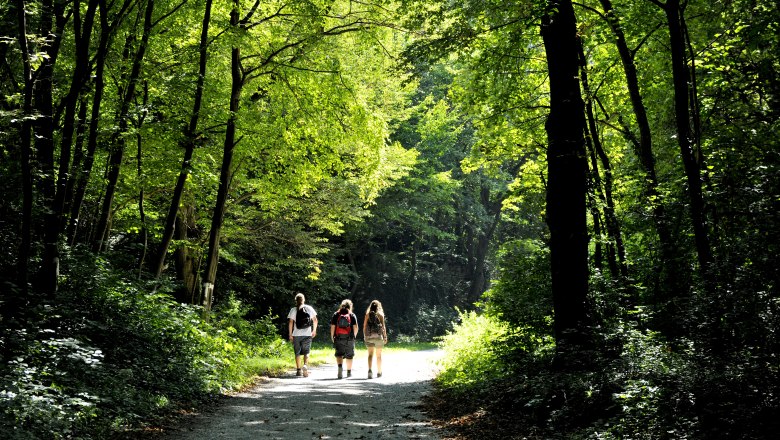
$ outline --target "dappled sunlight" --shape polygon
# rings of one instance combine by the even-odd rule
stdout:
[[[383,359],[386,370],[381,378],[367,379],[367,370],[364,359],[355,361],[352,377],[338,380],[336,364],[329,364],[311,369],[309,378],[295,377],[273,378],[253,390],[230,397],[228,404],[215,414],[204,414],[194,423],[179,432],[172,432],[168,438],[175,439],[232,438],[274,438],[278,439],[341,438],[440,438],[436,430],[417,409],[421,397],[428,392],[435,367],[431,359],[439,354],[438,350],[394,354]]]

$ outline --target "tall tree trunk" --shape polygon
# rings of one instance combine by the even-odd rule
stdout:
[[[67,198],[72,191],[71,158],[72,146],[77,118],[76,113],[79,98],[88,80],[90,71],[89,49],[98,1],[90,0],[88,4],[86,13],[83,19],[83,27],[79,6],[73,9],[73,24],[75,44],[75,65],[71,80],[70,90],[64,99],[65,110],[60,137],[60,157],[56,191],[52,211],[59,220],[57,235],[57,241],[65,223],[65,207]],[[74,152],[73,157],[74,165],[76,160]]]
[[[620,275],[624,277],[628,275],[624,244],[619,223],[615,214],[614,199],[612,195],[613,182],[612,177],[612,170],[609,159],[604,150],[598,132],[593,106],[594,97],[590,90],[583,45],[580,40],[579,50],[581,70],[581,80],[585,97],[585,108],[587,121],[586,132],[590,134],[587,138],[593,172],[594,191],[598,196],[603,206],[605,228],[610,239],[613,244],[609,246],[608,253],[610,271],[615,276]],[[596,156],[600,156],[604,172],[604,180],[602,181]]]
[[[695,153],[694,133],[691,128],[691,110],[689,100],[689,81],[690,77],[685,55],[686,51],[686,45],[683,30],[682,12],[679,0],[668,0],[663,7],[666,14],[669,30],[674,90],[675,118],[677,129],[677,139],[686,176],[690,206],[690,212],[701,275],[707,281],[710,277],[710,266],[713,259],[705,215],[700,164]]]
[[[154,0],[147,0],[144,16],[144,21],[142,37],[134,57],[132,67],[117,115],[118,130],[112,135],[111,147],[113,151],[110,153],[106,189],[96,232],[97,239],[93,244],[93,251],[98,252],[102,250],[109,235],[109,223],[111,218],[113,206],[113,200],[121,169],[126,144],[124,135],[128,127],[128,119],[131,103],[133,102],[137,83],[139,79],[144,57],[152,27],[152,19],[154,7]]]
[[[191,161],[199,134],[198,128],[205,78],[207,71],[208,39],[211,12],[212,0],[206,1],[199,48],[200,52],[198,76],[196,84],[195,97],[189,125],[185,131],[184,152],[181,168],[174,190],[173,195],[166,219],[158,255],[153,269],[156,277],[160,276],[164,266],[165,260],[174,232],[177,217],[186,181],[190,171]]]
[[[137,153],[136,161],[137,167],[136,172],[140,184],[138,204],[139,208],[139,216],[141,224],[141,228],[139,240],[141,245],[142,252],[138,264],[138,278],[141,279],[143,272],[144,263],[148,248],[148,230],[146,222],[145,208],[144,204],[145,200],[145,195],[143,177],[143,147],[141,132],[140,130],[144,122],[145,114],[143,111],[139,116],[135,125]],[[145,109],[148,104],[148,82],[144,82],[143,101],[142,105]]]
[[[236,140],[236,115],[239,109],[240,98],[244,84],[244,80],[241,68],[240,48],[233,46],[231,53],[231,75],[232,83],[229,107],[230,115],[227,122],[223,151],[223,157],[220,176],[220,182],[209,235],[209,247],[204,274],[203,298],[204,314],[209,313],[213,302],[213,297],[219,254],[219,243],[231,178],[232,159]],[[230,22],[231,26],[235,28],[239,27],[239,0],[234,0]]]
[[[94,88],[87,142],[86,152],[82,166],[76,171],[76,181],[74,185],[74,193],[71,205],[67,234],[68,240],[71,244],[75,242],[80,222],[81,210],[94,163],[95,154],[97,147],[101,105],[105,87],[105,67],[109,44],[113,33],[119,26],[124,19],[131,4],[132,0],[125,0],[115,16],[113,23],[109,22],[107,0],[98,0],[98,4],[100,20],[100,37],[97,51],[95,55],[95,65]]]
[[[42,293],[49,296],[57,292],[59,265],[59,251],[58,246],[60,221],[55,210],[56,175],[55,166],[54,120],[53,95],[54,68],[59,52],[63,27],[66,19],[65,14],[66,1],[62,0],[42,0],[41,5],[41,17],[39,33],[44,42],[39,50],[46,54],[36,72],[34,91],[34,107],[38,115],[34,124],[36,154],[41,176],[38,186],[46,211],[41,237],[43,242],[43,254],[37,284]]]
[[[547,221],[550,232],[552,290],[554,309],[554,332],[559,352],[566,353],[570,347],[584,344],[586,318],[586,300],[588,289],[588,246],[586,213],[587,163],[583,133],[585,128],[584,107],[581,95],[578,76],[578,41],[575,16],[571,0],[548,0],[548,9],[542,20],[541,30],[547,59],[550,89],[550,112],[545,126],[548,137],[548,153]]]
[[[677,247],[674,242],[663,201],[659,196],[655,159],[652,148],[652,135],[646,109],[640,91],[636,67],[633,54],[627,43],[620,19],[617,15],[610,0],[600,0],[603,9],[608,23],[615,37],[614,41],[619,53],[625,76],[628,92],[639,133],[639,139],[630,139],[634,146],[645,176],[644,183],[644,190],[645,196],[649,201],[655,229],[658,235],[661,253],[661,258],[657,263],[660,269],[655,272],[665,274],[663,281],[669,291],[678,292],[684,289],[683,280],[679,272],[679,266]]]
[[[21,52],[24,78],[23,99],[23,112],[20,125],[22,194],[23,200],[20,247],[18,252],[17,271],[17,281],[20,291],[26,295],[28,288],[28,280],[29,262],[31,247],[32,219],[33,189],[31,155],[32,129],[31,117],[33,113],[32,103],[33,83],[33,77],[27,36],[26,5],[24,0],[20,0],[17,6],[18,37]],[[9,317],[14,316],[18,305],[15,296],[11,295],[11,301],[3,310]]]

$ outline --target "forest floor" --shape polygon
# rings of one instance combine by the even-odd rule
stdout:
[[[433,391],[431,380],[435,374],[435,359],[442,354],[439,350],[424,350],[383,353],[383,377],[367,379],[366,358],[355,359],[351,378],[337,379],[337,366],[333,363],[311,368],[309,378],[296,377],[294,372],[278,378],[265,378],[253,388],[224,397],[204,411],[180,416],[155,437],[162,440],[247,439],[435,439],[456,438],[448,435],[442,423],[433,424],[423,412],[422,400]]]

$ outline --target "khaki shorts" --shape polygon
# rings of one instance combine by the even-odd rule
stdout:
[[[373,336],[366,338],[365,342],[366,346],[366,347],[375,348],[382,348],[385,344],[383,337],[379,336]]]

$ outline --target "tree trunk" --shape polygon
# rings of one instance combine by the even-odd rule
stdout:
[[[189,246],[179,246],[175,251],[174,256],[176,263],[176,269],[178,278],[182,281],[184,288],[176,293],[176,297],[179,302],[191,304],[198,304],[195,300],[195,296],[198,292],[198,261],[193,257],[193,253]],[[181,207],[180,213],[176,218],[175,237],[177,240],[184,241],[191,237],[190,231],[195,230],[197,225],[194,218],[194,208],[191,204],[186,204]],[[203,254],[198,252],[197,255]]]
[[[32,102],[33,79],[29,48],[27,38],[27,24],[25,12],[26,5],[24,0],[20,0],[17,6],[17,17],[19,36],[19,43],[21,51],[24,79],[23,100],[23,111],[20,132],[20,136],[22,191],[23,200],[21,237],[17,265],[17,283],[22,294],[26,295],[28,288],[28,282],[29,260],[31,248],[33,189],[31,157],[32,125],[30,118],[33,113]],[[11,301],[2,311],[9,317],[14,316],[18,305],[16,295],[10,295]]]
[[[645,196],[649,201],[656,231],[659,238],[661,257],[657,273],[665,273],[664,284],[668,286],[668,290],[677,292],[684,289],[679,271],[678,254],[669,225],[663,202],[659,197],[658,182],[655,166],[655,160],[652,148],[652,136],[646,109],[640,92],[636,67],[633,55],[627,44],[620,20],[616,14],[610,0],[600,0],[608,23],[615,37],[615,43],[619,53],[625,76],[630,99],[639,132],[639,139],[632,142],[635,146],[640,163],[645,174],[644,187]]]
[[[112,151],[109,158],[109,166],[106,189],[96,232],[97,239],[93,244],[93,251],[100,252],[105,246],[105,241],[109,236],[109,223],[112,213],[113,200],[121,169],[126,142],[123,135],[127,131],[130,106],[134,98],[137,83],[140,73],[152,26],[152,18],[154,7],[154,0],[147,0],[142,37],[134,58],[131,72],[127,80],[127,87],[122,97],[120,108],[117,114],[117,121],[118,129],[112,136],[111,140]]]
[[[79,226],[81,210],[94,163],[94,158],[97,147],[101,105],[105,87],[104,74],[109,42],[112,34],[121,23],[125,16],[132,0],[126,0],[117,13],[113,24],[109,24],[107,0],[99,0],[98,6],[99,10],[101,32],[97,51],[95,55],[95,78],[93,100],[92,102],[86,152],[82,166],[77,172],[67,231],[68,240],[71,244],[75,243]]]
[[[585,128],[584,107],[580,91],[578,76],[578,39],[576,31],[576,20],[571,0],[549,0],[547,13],[542,19],[541,32],[544,42],[549,74],[550,96],[550,112],[545,126],[548,137],[548,154],[547,222],[550,232],[552,290],[554,309],[554,331],[559,354],[584,343],[586,316],[586,298],[588,290],[588,246],[586,213],[587,163],[583,133]]]
[[[491,203],[483,197],[483,204],[492,216],[492,220],[485,231],[477,235],[475,242],[473,267],[471,271],[471,282],[469,286],[468,299],[467,307],[472,307],[475,302],[479,301],[483,293],[487,290],[486,263],[490,243],[494,235],[496,229],[501,219],[501,211],[503,196],[497,202]]]
[[[583,46],[581,41],[578,48],[581,61],[581,81],[586,98],[585,103],[586,116],[587,120],[586,133],[590,133],[587,144],[589,147],[593,172],[594,191],[598,196],[603,206],[605,228],[611,241],[608,251],[608,263],[613,276],[619,275],[624,277],[628,275],[624,244],[618,220],[615,214],[614,201],[612,194],[613,181],[612,176],[612,170],[609,159],[604,150],[598,132],[595,115],[593,109],[593,102],[595,98],[590,91]],[[596,157],[600,156],[604,172],[604,178],[602,182]]]
[[[208,39],[212,0],[206,1],[199,48],[200,52],[198,76],[195,92],[195,97],[189,125],[185,132],[184,156],[182,161],[181,168],[174,190],[173,195],[166,219],[158,255],[153,270],[157,279],[161,274],[164,266],[165,260],[174,232],[177,217],[186,181],[190,171],[190,164],[194,151],[198,135],[197,131],[201,107],[205,78],[207,71]]]
[[[701,275],[704,280],[708,280],[710,276],[710,268],[713,258],[707,228],[702,190],[702,182],[700,165],[695,156],[694,134],[691,128],[691,112],[689,104],[689,73],[685,56],[686,48],[683,32],[682,13],[679,0],[667,0],[664,8],[667,18],[667,23],[669,28],[674,90],[675,118],[677,129],[677,139],[686,176],[690,206],[690,212]]]
[[[98,0],[89,0],[82,27],[80,8],[76,7],[73,11],[73,24],[75,44],[75,65],[71,81],[70,89],[64,100],[65,109],[61,132],[60,151],[60,159],[55,197],[52,212],[59,219],[57,240],[65,224],[64,212],[67,198],[72,191],[71,158],[72,146],[76,122],[76,111],[80,96],[88,80],[90,71],[89,49]],[[75,153],[73,161],[76,162]]]
[[[209,313],[213,302],[213,292],[215,284],[219,252],[220,238],[231,177],[232,160],[235,145],[237,114],[244,82],[240,61],[240,47],[233,47],[231,53],[231,72],[232,84],[229,108],[230,112],[227,124],[223,149],[223,155],[218,192],[209,235],[209,247],[204,274],[203,298],[204,314]],[[234,0],[230,23],[233,28],[239,27],[239,0]]]
[[[54,68],[59,52],[63,27],[65,23],[65,10],[66,2],[62,0],[42,0],[41,5],[41,17],[39,33],[44,42],[38,51],[46,54],[36,72],[34,88],[34,106],[37,116],[34,125],[36,154],[41,176],[39,183],[41,198],[46,209],[41,237],[43,242],[43,254],[37,284],[43,295],[52,296],[57,290],[59,266],[59,251],[58,246],[60,221],[55,208],[56,175],[55,166],[54,122],[53,93]]]

